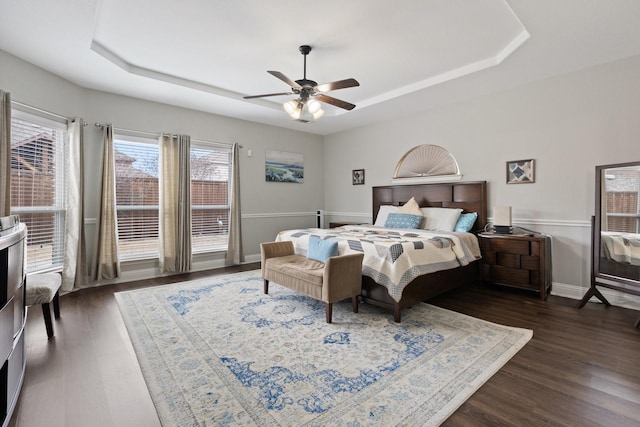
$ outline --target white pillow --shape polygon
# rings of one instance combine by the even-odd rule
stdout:
[[[453,231],[463,209],[455,208],[440,208],[428,207],[421,209],[425,217],[423,228],[427,230]]]
[[[390,205],[381,205],[379,208],[378,214],[376,220],[374,224],[376,226],[384,227],[388,217],[389,213],[395,213],[398,211],[399,207]]]

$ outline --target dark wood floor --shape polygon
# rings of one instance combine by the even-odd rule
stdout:
[[[534,426],[541,425],[564,426],[640,426],[640,330],[633,327],[639,313],[633,310],[590,304],[580,310],[575,308],[576,301],[555,297],[542,302],[533,294],[499,288],[483,286],[459,289],[434,299],[430,303],[475,317],[507,325],[533,329],[533,339],[448,419],[445,426]],[[10,425],[15,427],[54,426],[160,426],[113,295],[117,291],[203,277],[209,275],[259,268],[257,263],[245,266],[90,289],[61,297],[61,318],[54,322],[55,338],[47,341],[41,312],[38,307],[29,311],[26,336],[27,369],[20,399]]]

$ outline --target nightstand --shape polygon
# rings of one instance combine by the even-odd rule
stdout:
[[[335,228],[340,227],[346,225],[360,225],[363,223],[361,222],[330,222],[329,224],[329,228]]]
[[[501,234],[490,232],[478,234],[482,256],[481,275],[482,281],[524,289],[538,291],[541,299],[545,300],[550,292],[552,283],[551,240],[550,236],[532,232],[519,234]]]

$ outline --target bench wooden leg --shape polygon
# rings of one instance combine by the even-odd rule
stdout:
[[[59,296],[59,291],[54,295],[53,299],[53,303],[54,315],[56,319],[59,319],[60,317]]]
[[[393,308],[393,312],[394,322],[399,323],[401,323],[401,311],[400,304],[399,304],[396,302],[394,302]]]
[[[43,303],[41,304],[42,308],[42,311],[44,319],[48,338],[52,338],[54,334],[49,303]]]
[[[354,313],[358,313],[359,303],[359,296],[354,296],[353,298],[352,296],[352,301],[353,311]]]
[[[326,303],[326,323],[332,323],[332,303]]]
[[[264,294],[268,294],[269,281],[265,279],[264,280]]]

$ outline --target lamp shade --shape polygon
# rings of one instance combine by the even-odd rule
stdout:
[[[493,214],[494,222],[493,220],[495,226],[505,226],[510,227],[512,224],[512,210],[511,206],[494,206],[494,216]]]

